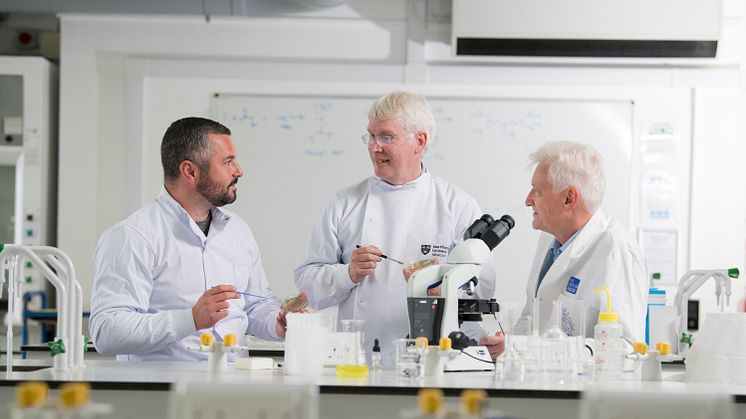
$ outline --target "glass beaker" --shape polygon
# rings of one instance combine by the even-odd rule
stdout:
[[[418,345],[415,339],[398,339],[394,341],[396,353],[396,364],[397,376],[406,378],[420,378],[424,376],[424,348]]]
[[[363,336],[364,320],[355,320],[349,319],[340,321],[342,325],[343,343],[342,350],[344,361],[336,367],[336,374],[340,377],[363,377],[367,376],[369,371],[363,346]]]

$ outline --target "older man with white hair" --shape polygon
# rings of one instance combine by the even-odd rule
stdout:
[[[527,286],[527,301],[521,317],[514,329],[515,334],[528,334],[531,324],[531,308],[534,297],[539,299],[539,333],[543,333],[550,325],[553,301],[558,299],[562,304],[561,328],[569,335],[593,336],[593,328],[597,321],[599,311],[606,311],[606,293],[592,293],[599,286],[607,286],[611,295],[611,311],[618,313],[624,337],[631,342],[644,340],[648,284],[644,258],[640,249],[627,230],[614,220],[606,216],[600,208],[605,190],[605,177],[602,159],[599,153],[589,146],[571,142],[549,142],[529,156],[531,162],[536,165],[531,189],[524,203],[533,210],[532,228],[542,231]]]
[[[394,340],[410,334],[405,282],[413,271],[385,257],[384,253],[408,264],[426,259],[436,259],[444,264],[453,247],[463,241],[464,231],[483,214],[475,200],[465,192],[429,172],[422,162],[423,154],[436,129],[431,107],[423,96],[397,90],[378,99],[371,106],[367,131],[362,137],[373,167],[374,175],[338,192],[324,211],[312,234],[305,259],[294,273],[297,288],[308,293],[310,306],[317,309],[338,306],[338,320],[357,319],[365,321],[364,348],[370,353],[376,339],[380,342],[383,368],[393,368],[395,363]],[[495,270],[491,263],[484,266],[475,291],[478,298],[492,298],[495,290]],[[496,336],[484,336],[485,331],[473,323],[464,325],[463,331],[489,349],[494,356],[502,349]]]

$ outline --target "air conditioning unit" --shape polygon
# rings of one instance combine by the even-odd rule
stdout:
[[[722,24],[722,0],[453,0],[452,42],[456,56],[540,56],[563,57],[715,57]]]

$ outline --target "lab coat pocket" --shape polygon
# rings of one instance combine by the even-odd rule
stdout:
[[[585,304],[584,293],[585,289],[580,279],[572,275],[567,281],[561,293],[559,294],[558,299],[562,305],[562,312],[561,327],[566,334],[573,336],[581,334],[584,324],[588,322],[584,317],[586,313],[584,313]]]

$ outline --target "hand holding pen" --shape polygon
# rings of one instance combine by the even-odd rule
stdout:
[[[213,327],[218,321],[228,316],[229,303],[227,300],[240,298],[234,285],[223,284],[211,288],[204,292],[192,309],[193,320],[197,331]]]
[[[388,259],[389,260],[397,263],[401,265],[405,264],[403,262],[388,256],[382,253],[380,253],[379,256],[384,259]],[[357,247],[358,249],[362,247],[361,245],[356,245],[356,249]],[[369,246],[374,248],[378,249],[374,246]]]
[[[403,264],[402,262],[387,256],[377,247],[373,245],[365,246],[357,245],[355,250],[352,252],[348,269],[350,278],[353,283],[360,283],[364,278],[373,273],[377,265],[382,259],[386,259],[396,263]]]

